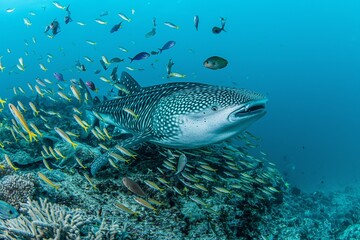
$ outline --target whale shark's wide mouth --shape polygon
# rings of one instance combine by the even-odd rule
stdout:
[[[263,99],[265,100],[249,102],[240,108],[236,110],[229,115],[229,120],[234,121],[238,120],[239,118],[243,118],[261,115],[264,115],[266,112],[266,105],[267,99]]]

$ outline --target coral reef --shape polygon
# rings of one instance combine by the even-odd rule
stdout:
[[[5,221],[0,220],[0,235],[1,239],[52,239],[56,240],[77,239],[99,240],[104,239],[126,239],[128,235],[125,224],[121,228],[118,223],[112,221],[109,223],[104,219],[100,222],[93,217],[87,216],[81,209],[72,209],[56,204],[50,203],[45,199],[40,198],[39,201],[28,199],[27,203],[23,204],[21,210],[23,214],[18,218]],[[94,224],[89,228],[89,223]],[[95,224],[99,224],[98,228]]]
[[[259,148],[259,138],[247,132],[226,142],[192,150],[176,150],[145,143],[128,150],[131,154],[126,155],[119,152],[109,158],[109,164],[99,171],[96,177],[89,175],[89,168],[95,158],[121,142],[126,136],[110,126],[107,129],[111,136],[98,139],[93,133],[86,132],[66,114],[72,110],[72,104],[60,110],[54,102],[43,102],[42,110],[48,125],[56,126],[72,133],[71,137],[78,145],[75,150],[68,142],[62,140],[57,133],[45,127],[40,118],[34,118],[32,113],[26,112],[26,118],[34,121],[41,131],[45,133],[37,142],[28,142],[22,137],[18,136],[18,142],[2,141],[6,146],[0,152],[8,155],[17,170],[7,161],[3,161],[0,171],[0,199],[6,201],[19,209],[21,216],[15,219],[0,221],[0,239],[160,239],[165,240],[190,239],[359,239],[360,205],[357,200],[360,195],[354,187],[342,192],[327,194],[321,192],[303,193],[300,188],[289,187],[276,167]],[[133,191],[122,181],[127,178],[132,179],[143,191],[139,200],[139,191]],[[187,160],[179,172],[177,168],[180,156],[185,156]],[[7,128],[0,131],[0,136],[11,135]],[[104,129],[101,125],[97,130],[99,134]],[[39,155],[44,161],[38,162]],[[58,112],[48,111],[55,108]],[[39,176],[46,176],[48,181]],[[58,116],[62,116],[60,123]]]
[[[20,203],[26,202],[27,198],[32,198],[35,192],[35,181],[32,174],[30,173],[23,175],[19,175],[15,174],[6,176],[0,179],[0,199],[1,199],[17,207],[21,204]]]
[[[355,240],[359,239],[360,235],[360,224],[354,224],[345,229],[345,231],[340,235],[338,239],[343,240]]]
[[[241,154],[230,146],[219,145],[204,149],[183,152],[188,156],[188,162],[184,174],[174,175],[175,171],[164,167],[165,161],[171,167],[171,156],[169,150],[146,144],[137,149],[137,159],[127,163],[116,162],[118,168],[110,167],[102,170],[97,178],[90,177],[91,184],[84,176],[88,170],[75,163],[69,168],[61,168],[50,171],[43,168],[39,170],[52,181],[60,186],[58,191],[45,182],[39,179],[37,195],[48,200],[34,201],[31,193],[27,204],[22,205],[20,218],[0,222],[2,234],[0,238],[11,239],[31,238],[66,239],[195,239],[359,239],[360,205],[359,201],[360,191],[356,187],[348,188],[342,192],[324,193],[320,192],[306,193],[295,187],[289,189],[274,166],[270,163],[247,154]],[[125,176],[134,180],[147,194],[142,198],[153,206],[153,211],[135,200],[135,195],[124,186],[122,180]],[[10,186],[12,181],[22,182],[33,175],[33,169],[22,168],[15,173],[31,172],[23,176],[17,175],[4,176],[1,180]],[[90,156],[85,152],[78,155],[87,167]],[[158,189],[144,183],[147,179],[158,185]],[[4,194],[6,200],[13,204],[15,200],[8,199],[11,193]],[[175,159],[180,153],[174,152]],[[31,188],[35,188],[34,179]],[[206,176],[206,182],[202,177]]]
[[[27,204],[22,204],[24,214],[18,218],[9,220],[1,224],[0,227],[4,232],[0,237],[8,238],[25,237],[39,239],[78,239],[80,235],[80,227],[86,223],[81,212],[80,211],[72,210],[56,204],[48,203],[47,200],[40,199],[39,203],[28,198]]]
[[[42,161],[42,158],[39,156],[35,157],[31,155],[25,151],[19,150],[18,150],[13,154],[12,155],[12,162],[22,165],[26,165],[34,163],[41,161]]]

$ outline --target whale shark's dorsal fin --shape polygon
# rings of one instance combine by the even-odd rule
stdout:
[[[121,85],[128,91],[128,94],[131,94],[138,92],[141,90],[141,87],[139,83],[131,76],[126,72],[124,70],[121,75],[120,84]],[[127,93],[125,91],[121,91],[119,90],[118,96],[122,97],[127,95]]]
[[[78,81],[80,85],[81,89],[80,87],[81,91],[81,97],[82,99],[86,99],[85,94],[87,94],[87,98],[91,103],[93,100],[92,96],[89,90],[86,86],[86,85],[82,79],[80,78],[79,77],[79,81]]]

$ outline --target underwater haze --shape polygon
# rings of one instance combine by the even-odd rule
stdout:
[[[52,72],[62,72],[65,79],[78,78],[94,81],[101,91],[106,92],[108,86],[92,73],[101,66],[97,62],[103,56],[126,58],[124,63],[119,63],[119,70],[126,70],[125,66],[145,69],[130,73],[144,86],[174,81],[166,78],[166,63],[171,58],[175,64],[173,69],[188,76],[183,80],[251,89],[264,93],[269,99],[267,116],[249,129],[260,137],[262,148],[284,173],[290,183],[307,190],[338,188],[347,184],[357,182],[360,168],[358,152],[359,120],[360,113],[359,102],[360,23],[358,13],[360,5],[357,1],[220,1],[194,1],[102,1],[77,1],[69,2],[73,22],[65,25],[63,21],[66,12],[53,6],[52,1],[7,1],[1,0],[2,35],[0,39],[2,63],[7,69],[0,74],[2,86],[0,94],[2,98],[11,97],[13,86],[22,86],[38,77],[54,80]],[[151,58],[129,64],[127,57],[133,57],[137,52],[156,50],[169,40],[177,41],[175,47]],[[211,56],[221,56],[229,61],[227,68],[214,71],[203,67],[204,60]],[[52,39],[48,38],[43,29],[55,19],[60,22],[61,31]],[[211,30],[213,26],[220,26],[220,16],[226,19],[225,31],[214,35]],[[152,20],[155,16],[157,23],[157,33],[149,39],[143,36],[152,29]],[[75,65],[77,60],[86,63],[88,69],[84,72],[76,71]],[[15,67],[20,57],[24,58],[26,69],[23,73]],[[122,20],[123,27],[117,32],[110,34],[110,27]],[[133,19],[128,23],[118,16],[119,11],[125,13]],[[199,31],[194,30],[193,15],[199,15]],[[179,30],[167,27],[163,23],[168,21],[179,25]],[[95,18],[102,18],[109,23],[103,26],[95,22]],[[82,56],[88,56],[95,61],[91,64],[87,64]],[[27,27],[22,20],[27,17],[33,24]],[[45,72],[39,68],[38,63],[42,63],[49,69]],[[50,64],[46,62],[47,53],[54,56]],[[108,16],[98,17],[103,11],[108,11]],[[95,46],[88,44],[86,40],[98,42]],[[123,53],[118,47],[125,47],[129,52]],[[15,8],[10,14],[4,10]],[[81,26],[75,22],[84,22],[86,26]],[[32,10],[36,15],[28,15]],[[31,41],[36,37],[36,45]],[[7,54],[7,47],[12,52]],[[131,9],[136,10],[132,16]]]
[[[121,239],[189,239],[266,239],[347,239],[353,232],[352,223],[360,228],[360,217],[343,220],[342,212],[358,212],[360,191],[360,176],[360,14],[360,2],[356,0],[339,1],[335,0],[250,0],[196,1],[184,0],[164,1],[123,0],[89,1],[0,0],[1,35],[0,40],[0,145],[1,149],[0,170],[0,209],[0,238],[5,236],[5,228],[13,238],[18,237],[3,220],[2,211],[13,206],[21,212],[19,206],[28,201],[25,207],[30,212],[34,195],[50,199],[41,204],[60,211],[56,204],[69,206],[65,212],[91,219],[92,232],[78,235],[95,237],[96,230],[117,228],[117,220],[125,216],[127,221],[123,227]],[[101,155],[119,143],[105,133],[93,133],[85,138],[80,137],[88,128],[84,114],[87,109],[83,91],[79,100],[73,87],[84,90],[79,81],[83,81],[93,97],[112,99],[128,90],[116,84],[124,70],[128,72],[142,87],[177,82],[193,82],[247,89],[263,94],[268,99],[265,116],[252,124],[240,138],[243,142],[233,146],[228,141],[207,148],[184,152],[190,161],[178,158],[183,152],[163,149],[158,146],[139,147],[139,158],[145,159],[144,164],[137,163],[129,152],[127,161],[119,157],[111,167],[101,169],[98,176],[86,175],[96,156]],[[34,121],[45,137],[40,144],[31,143],[18,115],[9,111],[9,103],[16,104],[27,120]],[[33,192],[11,199],[5,190],[7,177],[25,178],[31,175],[27,180]],[[180,164],[194,175],[183,177],[194,185],[182,185],[175,171]],[[58,155],[51,153],[44,157],[45,145],[69,152],[63,159]],[[295,217],[313,219],[317,222],[310,226],[302,222],[291,222]],[[70,141],[61,133],[53,131],[55,126],[71,132]],[[342,209],[335,209],[334,205],[340,206],[344,197],[339,191],[345,191],[348,200]],[[162,159],[170,156],[175,158],[163,164],[158,161],[149,162],[149,158]],[[163,226],[162,231],[142,230],[150,226]],[[136,111],[123,108],[135,119],[139,118]],[[139,190],[131,179],[146,188],[146,194]],[[71,147],[71,139],[77,142],[81,151]],[[43,118],[29,105],[30,100],[35,104]],[[215,161],[212,165],[204,164],[206,156]],[[117,133],[113,126],[107,126],[111,135]],[[101,221],[105,213],[114,219]],[[197,30],[194,21],[195,15],[199,20]],[[11,120],[13,116],[24,131]],[[23,102],[27,111],[23,109],[17,101]],[[73,113],[82,119],[74,121]],[[191,195],[195,186],[198,195]],[[235,163],[224,167],[226,161]],[[71,239],[76,235],[64,235]],[[225,222],[227,227],[218,227]],[[313,232],[305,232],[312,227]],[[234,179],[241,179],[241,184]]]

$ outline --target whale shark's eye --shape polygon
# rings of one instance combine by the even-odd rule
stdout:
[[[210,108],[214,111],[217,111],[218,109],[218,107],[217,106],[213,106]]]

